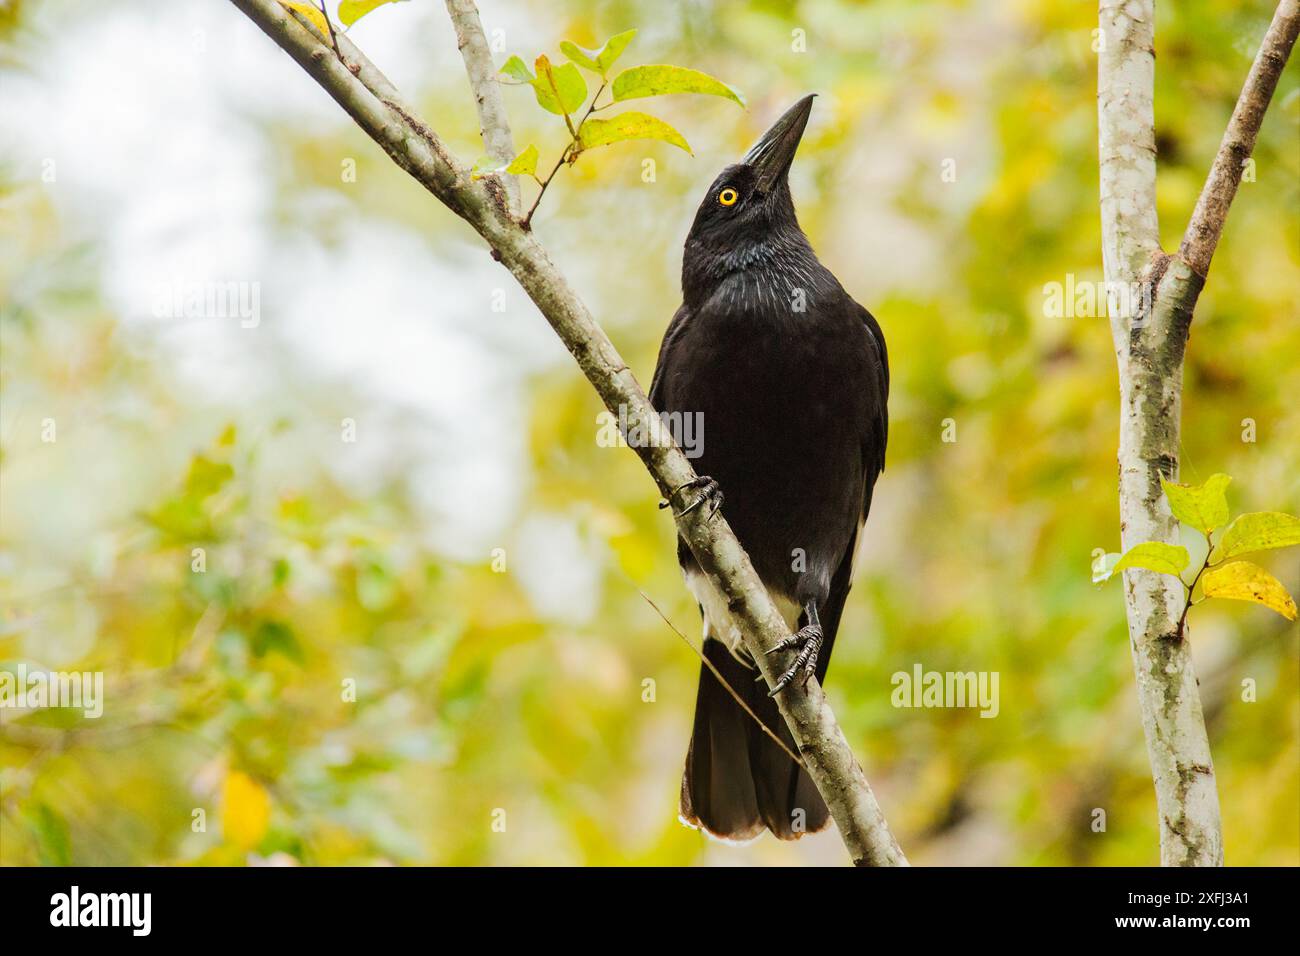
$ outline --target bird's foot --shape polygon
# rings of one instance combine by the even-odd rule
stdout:
[[[802,670],[803,674],[800,686],[804,686],[815,671],[823,639],[823,629],[817,624],[808,624],[783,640],[765,653],[769,656],[788,649],[799,648],[799,652],[793,664],[779,676],[768,696],[774,696],[787,687]]]
[[[678,517],[685,516],[707,502],[710,504],[708,515],[710,520],[717,514],[725,499],[717,481],[708,476],[700,476],[674,488],[668,499],[660,502],[659,507],[662,509],[670,506],[672,498],[684,491],[694,489],[700,489],[700,495],[681,511],[676,513]]]

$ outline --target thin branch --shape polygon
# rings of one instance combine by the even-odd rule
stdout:
[[[664,497],[697,476],[620,355],[533,234],[523,229],[498,195],[449,154],[434,133],[401,104],[395,90],[344,36],[339,39],[346,67],[274,0],[232,0],[233,4],[280,46],[406,171],[478,232],[539,308],[612,414],[622,414],[632,433],[648,435],[648,440],[634,448]],[[907,865],[861,768],[838,725],[819,683],[814,678],[803,688],[790,688],[775,698],[809,772],[832,815],[855,865]],[[712,519],[698,511],[677,518],[677,530],[741,627],[744,642],[770,687],[778,677],[774,662],[763,653],[789,635],[788,628],[723,516]]]
[[[651,607],[671,630],[695,653],[714,676],[720,684],[761,730],[787,754],[797,766],[804,768],[803,761],[789,749],[785,743],[758,717],[741,696],[728,682],[720,671],[701,649],[696,646],[668,617],[652,599],[639,587],[635,587],[639,594]]]
[[[1185,638],[1185,627],[1190,607],[1194,605],[1192,598],[1195,587],[1210,565],[1210,557],[1213,552],[1213,548],[1207,537],[1207,553],[1202,565],[1189,585],[1186,585],[1186,601],[1178,622],[1176,630],[1177,639],[1181,640]]]
[[[607,85],[607,81],[603,81],[597,89],[586,111],[583,115],[578,125],[577,133],[580,133],[582,127],[591,115],[597,108],[596,104]]]
[[[606,87],[606,83],[602,82],[575,130],[570,122],[569,126],[571,133],[571,142],[562,152],[559,159],[545,180],[539,180],[540,191],[522,221],[524,229],[530,229],[532,220],[549,185],[571,154],[571,149],[578,145],[582,128],[586,121],[597,108],[596,103]],[[569,118],[566,113],[566,123]]]
[[[1103,252],[1106,282],[1134,284],[1159,246],[1156,207],[1156,154],[1154,124],[1154,0],[1101,0],[1099,7],[1098,102],[1098,131]],[[1127,331],[1112,317],[1117,348]]]
[[[531,222],[544,195],[551,182],[564,164],[568,154],[568,147],[566,146],[557,162],[545,179],[539,182],[539,192],[522,221],[523,228],[531,230]]]
[[[454,27],[475,101],[485,152],[504,166],[515,157],[516,152],[495,66],[474,0],[445,0],[448,13]],[[498,174],[508,196],[511,210],[517,213],[520,208],[520,189],[517,177],[503,172]]]
[[[1119,517],[1124,550],[1146,540],[1175,544],[1179,526],[1162,502],[1160,475],[1177,476],[1184,335],[1175,334],[1176,322],[1168,307],[1184,292],[1200,292],[1184,262],[1160,254],[1155,201],[1154,56],[1154,0],[1102,0],[1099,11],[1102,47],[1098,63],[1099,170],[1105,280],[1110,283],[1158,282],[1154,303],[1139,323],[1118,309],[1111,310],[1111,330],[1118,364],[1120,399],[1119,448]],[[1210,749],[1189,646],[1177,638],[1177,622],[1185,597],[1171,577],[1138,569],[1124,571],[1125,608],[1138,701],[1157,806],[1161,862],[1166,865],[1218,865],[1222,863],[1221,823]]]
[[[1178,254],[1201,278],[1206,276],[1229,210],[1241,181],[1245,165],[1253,153],[1258,133],[1283,69],[1300,32],[1300,0],[1281,0],[1252,65],[1181,243]]]
[[[340,56],[337,37],[333,23],[326,9],[325,0],[318,0],[318,6],[327,26],[328,33],[332,48],[336,56]]]
[[[1154,285],[1152,304],[1139,325],[1123,314],[1111,316],[1120,383],[1119,502],[1124,549],[1145,541],[1176,543],[1179,524],[1162,504],[1160,476],[1177,477],[1184,353],[1193,314],[1218,237],[1278,77],[1297,35],[1297,0],[1282,0],[1250,73],[1178,254],[1172,257],[1159,252],[1155,208],[1153,0],[1101,0],[1100,23],[1104,41],[1098,74],[1101,201],[1105,281]],[[1191,653],[1183,636],[1192,589],[1181,595],[1169,577],[1131,568],[1124,574],[1127,621],[1144,732],[1158,807],[1161,862],[1166,865],[1214,866],[1223,864],[1222,826],[1213,763]]]

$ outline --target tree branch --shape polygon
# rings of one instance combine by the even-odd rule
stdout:
[[[446,8],[453,24],[474,97],[486,154],[502,164],[508,164],[516,154],[503,97],[491,53],[474,0],[446,0]],[[520,209],[520,189],[517,177],[503,172],[498,174],[506,191],[512,211],[517,214]]]
[[[1300,32],[1300,0],[1281,0],[1254,60],[1181,243],[1178,254],[1199,276],[1205,277],[1242,177],[1245,164],[1253,152],[1258,133],[1283,69]]]
[[[1180,581],[1151,571],[1126,570],[1123,578],[1130,645],[1145,738],[1157,801],[1161,860],[1164,865],[1222,865],[1223,848],[1216,780],[1189,643],[1180,638],[1178,626],[1183,597]],[[1145,540],[1176,544],[1180,532],[1163,496],[1160,475],[1176,481],[1178,472],[1184,351],[1192,306],[1204,282],[1181,260],[1170,257],[1164,267],[1153,310],[1117,352],[1120,374],[1119,498],[1121,537],[1124,551]]]
[[[1100,42],[1098,73],[1098,102],[1101,206],[1105,280],[1134,284],[1159,246],[1155,197],[1156,183],[1156,155],[1154,121],[1154,0],[1101,0],[1099,8]],[[1121,331],[1116,328],[1117,347]]]
[[[452,211],[470,223],[533,300],[612,413],[623,412],[630,431],[648,435],[650,440],[635,450],[665,497],[696,475],[623,360],[537,240],[511,214],[500,185],[487,178],[477,182],[400,100],[392,87],[344,36],[339,37],[342,62],[274,0],[231,0],[301,66],[403,168]],[[816,679],[803,688],[789,688],[776,699],[814,782],[829,808],[855,865],[907,865],[906,861]],[[677,519],[677,529],[741,625],[746,645],[770,687],[777,677],[774,661],[763,652],[788,635],[788,629],[729,526],[721,516],[711,521],[700,509]]]
[[[1178,478],[1183,359],[1192,317],[1219,234],[1278,77],[1297,35],[1296,0],[1283,0],[1249,76],[1177,257],[1160,253],[1155,208],[1153,0],[1101,0],[1100,21],[1105,40],[1098,73],[1101,200],[1105,278],[1108,283],[1143,283],[1151,296],[1151,304],[1135,315],[1110,315],[1119,372],[1121,416],[1118,460],[1121,533],[1124,550],[1146,540],[1176,544],[1179,530],[1163,496],[1160,477]],[[1185,596],[1174,578],[1132,568],[1124,572],[1127,621],[1143,725],[1157,799],[1162,864],[1212,866],[1223,864],[1223,839],[1213,763],[1189,647],[1180,630]]]
[[[1173,579],[1148,571],[1124,571],[1126,613],[1141,716],[1157,801],[1161,862],[1166,865],[1216,865],[1222,862],[1221,825],[1209,745],[1189,646],[1178,638],[1176,626],[1182,596]],[[1162,282],[1158,269],[1171,281],[1193,282],[1185,265],[1160,254],[1155,200],[1154,59],[1154,0],[1102,0],[1098,15],[1105,40],[1098,65],[1100,181],[1105,281],[1132,288],[1134,283]],[[1111,329],[1119,367],[1120,400],[1119,491],[1121,537],[1124,550],[1146,540],[1176,544],[1179,526],[1163,502],[1160,476],[1177,477],[1184,336],[1174,335],[1166,301],[1131,316],[1111,308]]]

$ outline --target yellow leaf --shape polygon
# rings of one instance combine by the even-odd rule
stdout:
[[[329,26],[320,8],[311,2],[290,2],[290,0],[280,0],[281,5],[300,14],[310,21],[319,33],[322,39],[328,40],[330,36]]]
[[[349,27],[362,17],[380,6],[385,5],[396,0],[341,0],[338,10],[338,18],[344,25]]]
[[[1172,513],[1178,520],[1207,534],[1227,523],[1229,515],[1225,492],[1232,480],[1230,476],[1220,473],[1211,476],[1204,484],[1193,486],[1173,483],[1161,477],[1161,482]]]
[[[1249,552],[1287,547],[1300,544],[1300,518],[1289,514],[1276,512],[1258,512],[1239,515],[1228,527],[1216,550],[1212,560],[1233,557]]]
[[[1262,568],[1248,561],[1235,561],[1209,571],[1202,578],[1204,596],[1249,601],[1261,604],[1294,621],[1297,617],[1297,606],[1284,587],[1279,581]]]
[[[223,787],[221,816],[222,830],[226,840],[245,850],[251,849],[260,843],[266,832],[269,822],[271,806],[269,794],[263,787],[249,776],[239,771],[232,771],[226,777]]]
[[[583,150],[632,139],[655,139],[664,141],[690,153],[689,144],[677,130],[662,120],[639,111],[629,111],[607,119],[591,119],[584,122],[579,132],[579,145]]]
[[[1190,557],[1186,549],[1179,545],[1171,545],[1159,542],[1146,542],[1136,545],[1124,554],[1112,568],[1111,575],[1130,568],[1143,568],[1166,574],[1177,576],[1187,567]]]

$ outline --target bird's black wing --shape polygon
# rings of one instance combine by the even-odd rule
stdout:
[[[656,411],[662,411],[662,392],[666,371],[672,362],[672,350],[676,340],[691,314],[684,303],[674,315],[666,331],[662,341],[648,396]]]
[[[875,482],[884,468],[888,429],[888,411],[889,375],[887,351],[883,333],[877,321],[870,312],[855,301],[850,300],[861,319],[867,334],[870,362],[869,374],[862,386],[867,392],[867,413],[861,438],[863,453],[863,507],[857,530],[852,536],[832,579],[827,600],[820,615],[826,639],[818,661],[817,676],[819,681],[823,680],[842,612],[852,583],[854,560],[871,504]]]
[[[887,349],[880,325],[867,309],[854,302],[867,332],[872,361],[872,374],[865,386],[869,391],[873,414],[869,417],[867,430],[863,436],[866,489],[864,499],[863,520],[869,507],[872,488],[878,476],[884,470],[888,431],[888,412],[887,405],[890,383]]]

